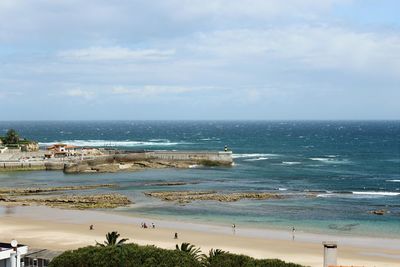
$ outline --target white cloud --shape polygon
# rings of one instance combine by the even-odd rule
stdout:
[[[96,94],[92,91],[83,90],[78,88],[76,89],[72,89],[68,90],[65,92],[63,94],[70,97],[75,97],[79,98],[90,99],[94,97],[95,95]]]
[[[163,95],[176,95],[188,93],[199,90],[201,89],[197,87],[173,86],[160,86],[148,85],[141,87],[131,87],[117,86],[111,89],[112,94],[119,95],[128,95],[138,97],[153,97]]]
[[[293,26],[282,28],[275,28],[260,30],[229,30],[198,34],[195,40],[187,48],[199,54],[207,54],[227,60],[239,60],[244,64],[250,61],[255,65],[259,62],[280,62],[280,67],[289,62],[291,67],[297,69],[305,69],[309,68],[320,69],[340,69],[371,72],[376,71],[399,74],[400,68],[400,34],[394,33],[359,32],[341,28],[324,26],[315,27],[307,26]]]
[[[117,47],[92,47],[84,49],[62,51],[58,53],[58,56],[65,59],[76,60],[90,61],[105,60],[159,60],[166,59],[174,55],[175,51],[173,50],[144,49],[131,49],[115,46]]]
[[[21,96],[22,94],[22,92],[14,91],[12,91],[0,90],[0,98],[9,98],[15,96]]]
[[[329,10],[335,4],[349,3],[352,0],[284,0],[286,1],[278,0],[215,0],[211,1],[197,0],[170,0],[163,4],[173,8],[178,8],[179,12],[173,13],[178,17],[187,19],[192,18],[210,16],[223,19],[246,17],[252,19],[270,19],[271,17],[282,16],[292,16],[304,18],[313,18],[322,12]]]

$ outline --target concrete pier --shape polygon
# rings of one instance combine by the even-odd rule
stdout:
[[[233,161],[231,151],[224,152],[220,151],[152,151],[150,152],[145,152],[146,158],[152,158],[166,160],[176,160],[191,161],[189,160],[198,161],[211,161],[224,162],[230,165]]]

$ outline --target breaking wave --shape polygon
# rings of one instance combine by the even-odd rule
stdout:
[[[52,145],[56,143],[64,143],[73,145],[78,146],[101,147],[132,147],[155,146],[173,146],[183,144],[187,144],[189,143],[177,142],[171,142],[168,140],[155,139],[147,141],[133,141],[125,140],[127,141],[105,140],[65,140],[50,142],[42,142],[38,144],[41,146],[48,146]]]
[[[400,182],[400,180],[394,179],[392,180],[386,180],[386,182]]]
[[[269,158],[265,157],[257,157],[259,158],[254,158],[244,159],[244,161],[257,161],[266,160]]]
[[[327,192],[316,195],[317,197],[324,198],[336,197],[343,198],[374,198],[378,197],[395,196],[400,196],[400,192],[388,192],[368,191],[363,191],[343,192],[328,192],[327,190]]]
[[[318,157],[314,158],[308,158],[313,161],[317,161],[329,164],[347,164],[351,163],[350,161],[346,159],[342,159],[342,160],[331,157],[327,158],[321,158]]]
[[[281,155],[275,154],[264,154],[258,153],[254,153],[252,154],[233,154],[232,157],[235,158],[260,158],[273,157],[277,157]]]
[[[400,192],[370,192],[354,191],[356,192],[351,192],[355,195],[369,195],[386,196],[396,196],[400,195]]]
[[[285,165],[297,165],[302,163],[300,162],[293,162],[283,161],[282,164]]]

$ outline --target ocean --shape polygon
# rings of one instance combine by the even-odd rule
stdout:
[[[235,165],[230,167],[149,170],[137,172],[68,175],[55,171],[0,173],[0,186],[4,187],[112,183],[119,185],[117,189],[97,189],[98,193],[112,190],[132,197],[135,204],[128,208],[120,208],[115,211],[124,214],[160,219],[168,219],[225,225],[234,223],[239,226],[259,228],[288,229],[295,227],[297,231],[349,235],[379,236],[400,238],[400,121],[101,121],[31,122],[0,122],[0,135],[4,135],[8,128],[15,128],[23,137],[39,141],[42,147],[55,142],[63,142],[84,146],[106,146],[129,150],[223,150],[225,144],[233,151]],[[245,200],[229,203],[198,201],[182,205],[163,201],[145,196],[142,192],[162,190],[215,190],[221,192],[274,192],[286,195],[285,199],[263,200]],[[155,186],[151,183],[164,181],[185,181],[187,185],[171,186]],[[384,215],[375,215],[368,212],[382,209],[389,212]]]

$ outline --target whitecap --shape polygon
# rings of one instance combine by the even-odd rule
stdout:
[[[189,168],[197,168],[201,166],[199,165],[195,164],[193,165],[189,165]]]
[[[331,160],[327,158],[310,158],[310,160],[316,161],[320,161],[325,162]]]
[[[266,160],[269,158],[265,157],[260,157],[256,158],[252,158],[246,159],[243,161],[255,161]]]
[[[285,188],[278,188],[279,191],[287,191],[289,189]]]
[[[394,179],[392,180],[386,180],[386,182],[400,182],[400,180]]]
[[[133,141],[127,140],[123,141],[115,140],[59,140],[61,141],[46,142],[42,142],[38,144],[41,146],[48,146],[52,145],[56,143],[63,143],[78,146],[101,147],[109,146],[114,147],[130,147],[153,146],[173,146],[183,144],[188,144],[181,142],[170,142],[169,140],[157,141]]]
[[[339,160],[341,159],[331,158],[309,158],[309,159],[314,161],[318,161],[329,164],[347,164],[352,163],[349,160],[345,159]]]
[[[273,154],[257,153],[250,153],[248,154],[233,154],[232,157],[235,158],[252,158],[269,157],[276,157],[280,156],[277,154]]]
[[[283,161],[282,164],[287,165],[297,165],[302,163],[300,162],[291,162]]]
[[[369,191],[371,192],[361,191],[353,191],[352,194],[357,195],[366,195],[383,196],[396,196],[400,195],[400,192],[377,192]]]

